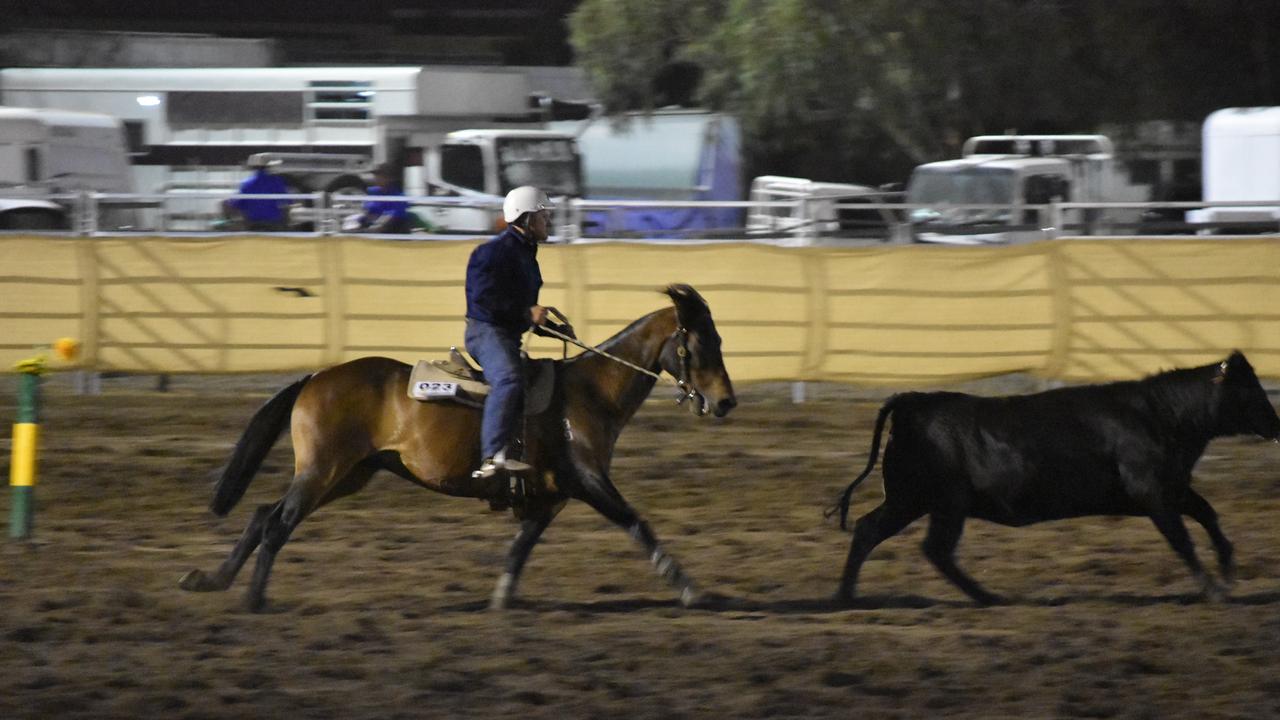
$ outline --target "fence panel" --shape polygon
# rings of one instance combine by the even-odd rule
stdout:
[[[1171,367],[1207,363],[1236,348],[1245,351],[1263,376],[1280,378],[1280,239],[1064,239],[1009,247],[902,246],[850,248],[782,248],[756,244],[603,243],[544,246],[539,252],[546,283],[542,301],[566,311],[584,338],[597,343],[666,302],[657,292],[671,282],[689,282],[708,299],[723,337],[726,360],[736,381],[818,380],[915,387],[1022,370],[1079,382],[1130,378]],[[437,356],[463,340],[465,265],[476,241],[410,242],[364,238],[271,236],[65,238],[0,236],[0,362],[5,369],[62,335],[84,341],[83,367],[137,372],[202,373],[307,370],[373,353],[403,359]],[[534,355],[558,355],[559,343],[539,338],[530,343]]]

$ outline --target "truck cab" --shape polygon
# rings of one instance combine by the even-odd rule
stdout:
[[[445,232],[489,233],[501,228],[501,204],[507,192],[522,185],[535,185],[552,198],[582,198],[582,161],[576,141],[572,135],[543,130],[473,129],[448,132],[443,142],[428,151],[426,161],[425,194],[442,202],[411,208],[426,225]]]
[[[81,191],[130,193],[134,190],[123,127],[119,120],[106,114],[24,108],[0,107],[0,230],[62,230],[71,228],[72,196]],[[108,229],[132,224],[131,210],[112,210],[103,214],[99,226]]]
[[[938,242],[952,244],[981,244],[1026,242],[1043,237],[1038,210],[1026,207],[1074,199],[1073,177],[1068,162],[1055,158],[1013,158],[997,156],[985,157],[978,156],[926,164],[915,169],[908,185],[906,203],[925,206],[910,210],[910,219],[916,229],[915,238],[922,242]]]
[[[922,242],[969,245],[1026,242],[1050,237],[1049,221],[1043,207],[1054,202],[1116,202],[1146,200],[1150,189],[1121,182],[1114,164],[1114,150],[1110,140],[1102,135],[999,135],[973,137],[966,141],[960,159],[929,163],[916,167],[908,183],[906,198],[916,241]],[[1103,218],[1095,210],[1069,212],[1063,219],[1065,224],[1093,225]]]

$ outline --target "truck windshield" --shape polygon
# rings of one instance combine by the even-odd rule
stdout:
[[[579,157],[576,145],[573,140],[566,138],[504,138],[498,140],[496,147],[498,156],[502,195],[521,185],[534,185],[551,196],[565,196],[578,197],[582,196]]]
[[[911,177],[907,191],[907,203],[914,204],[948,203],[955,204],[1010,204],[1014,202],[1015,176],[1011,170],[1000,168],[917,168]]]

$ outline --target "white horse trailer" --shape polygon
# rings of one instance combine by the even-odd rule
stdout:
[[[1275,204],[1280,198],[1280,107],[1245,107],[1220,109],[1210,114],[1203,124],[1202,166],[1203,200],[1210,202],[1246,202],[1257,201],[1257,205],[1211,207],[1188,212],[1187,219],[1191,222],[1213,224],[1218,231],[1275,231],[1280,220],[1280,207]]]
[[[104,69],[0,69],[0,99],[9,104],[108,113],[121,119],[129,136],[136,184],[140,192],[233,190],[246,175],[243,163],[253,153],[331,154],[364,156],[372,163],[389,161],[405,169],[404,186],[407,194],[426,194],[423,166],[428,150],[443,141],[447,133],[464,128],[539,127],[542,115],[531,99],[530,74],[525,69],[421,66],[348,67]],[[299,192],[329,189],[313,185],[314,177],[290,177]]]

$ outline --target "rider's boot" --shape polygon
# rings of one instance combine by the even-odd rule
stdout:
[[[482,462],[481,467],[472,474],[473,479],[488,481],[489,490],[488,497],[491,510],[504,510],[523,503],[526,497],[525,477],[532,470],[532,466],[520,460],[508,457],[504,448],[492,458],[487,458]]]

